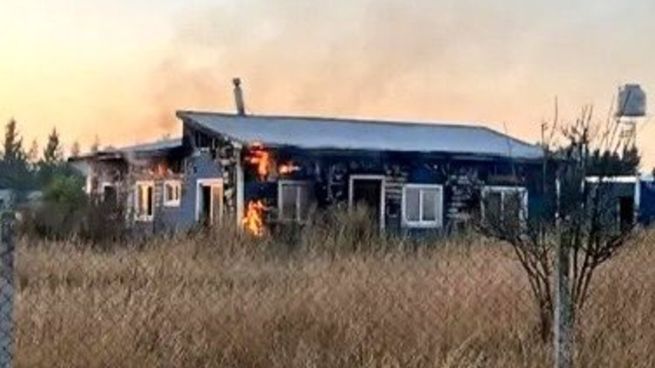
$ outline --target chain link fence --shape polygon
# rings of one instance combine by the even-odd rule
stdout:
[[[472,234],[445,239],[420,239],[384,238],[354,229],[306,230],[291,239],[251,238],[228,228],[209,233],[95,247],[73,241],[20,240],[13,244],[10,216],[3,216],[1,258],[0,367],[491,367],[555,367],[554,337],[542,337],[537,306],[525,273],[511,246]],[[575,316],[573,362],[578,367],[655,367],[655,328],[652,316],[655,311],[653,234],[645,231],[595,274],[588,302]]]
[[[3,211],[0,207],[0,367],[7,368],[12,367],[13,355],[14,329],[14,307],[15,297],[14,276],[15,272],[14,267],[14,259],[15,247],[13,229],[13,219],[11,214]]]

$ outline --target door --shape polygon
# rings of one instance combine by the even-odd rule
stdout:
[[[107,204],[113,205],[117,204],[118,200],[117,192],[115,187],[112,185],[104,185],[103,187],[103,191],[102,200]]]
[[[223,183],[221,179],[200,179],[198,181],[196,207],[196,220],[201,224],[208,226],[218,224],[222,220],[223,212]]]
[[[212,199],[212,189],[210,185],[201,185],[200,188],[201,194],[200,192],[201,198],[201,209],[199,221],[201,224],[207,226],[211,224],[211,215],[212,207],[211,209]]]
[[[620,226],[621,230],[626,230],[633,226],[635,221],[635,212],[634,199],[629,196],[623,196],[619,198],[619,216]]]
[[[380,229],[384,228],[384,177],[380,176],[360,175],[353,175],[350,179],[350,183],[349,204],[351,208],[358,206],[365,206],[370,212],[372,217],[372,221],[378,225]]]

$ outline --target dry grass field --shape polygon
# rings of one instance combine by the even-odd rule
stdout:
[[[107,250],[92,250],[74,241],[44,243],[21,241],[17,256],[18,290],[16,313],[16,362],[19,367],[551,367],[552,349],[540,341],[532,300],[520,267],[507,246],[471,237],[417,244],[399,240],[380,240],[365,231],[317,229],[295,240],[294,248],[266,240],[253,240],[227,232],[220,236],[207,235],[154,241],[136,246],[119,245]],[[652,234],[645,234],[598,273],[591,301],[579,319],[577,361],[580,367],[655,367],[655,258]]]

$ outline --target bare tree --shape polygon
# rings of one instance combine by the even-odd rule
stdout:
[[[626,244],[633,231],[634,223],[621,224],[617,221],[616,200],[613,196],[613,185],[608,179],[612,174],[609,162],[594,162],[595,177],[590,178],[590,166],[596,152],[609,152],[608,158],[625,148],[614,133],[612,124],[593,124],[593,109],[584,108],[580,117],[573,123],[562,127],[558,126],[557,112],[551,126],[544,125],[544,136],[543,180],[540,189],[544,204],[540,212],[528,218],[522,211],[520,193],[515,199],[505,198],[503,215],[485,214],[480,222],[480,229],[486,234],[510,244],[526,275],[533,296],[536,302],[540,321],[539,330],[543,340],[548,341],[552,332],[555,301],[554,273],[557,249],[562,249],[570,262],[570,272],[567,276],[572,303],[572,318],[582,310],[588,299],[592,279],[598,268]],[[563,144],[558,145],[554,138],[562,138]]]

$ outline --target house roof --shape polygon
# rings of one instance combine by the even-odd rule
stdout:
[[[145,155],[154,155],[182,147],[182,138],[177,138],[163,139],[158,141],[121,147],[119,148],[106,148],[94,153],[89,153],[75,157],[70,158],[69,161],[78,161],[93,158],[110,158],[121,157],[126,154]]]
[[[119,148],[116,150],[123,152],[145,153],[159,151],[164,151],[178,148],[182,146],[182,138],[178,137],[178,138],[163,139],[158,141],[135,145]]]
[[[477,125],[446,123],[423,123],[377,120],[344,119],[288,116],[239,115],[220,113],[189,111],[178,111],[177,116],[186,121],[244,144],[256,142],[271,146],[290,146],[308,149],[332,149],[409,152],[441,152],[457,154],[469,154],[524,159],[538,159],[542,157],[542,150],[539,146],[527,143],[483,126]]]

